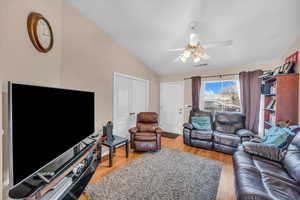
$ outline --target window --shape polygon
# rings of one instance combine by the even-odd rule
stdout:
[[[216,111],[231,112],[241,112],[240,101],[239,89],[239,85],[238,81],[234,80],[232,81],[226,81],[208,82],[204,82],[203,87],[204,85],[204,95],[202,95],[202,99],[203,107],[206,110]]]

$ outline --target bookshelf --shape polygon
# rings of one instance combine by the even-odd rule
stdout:
[[[295,74],[280,74],[265,80],[263,80],[263,84],[269,84],[271,87],[269,94],[264,94],[264,128],[267,129],[274,125],[277,125],[279,121],[285,121],[289,120],[293,122],[298,123],[298,112],[299,78],[299,74],[293,73]]]

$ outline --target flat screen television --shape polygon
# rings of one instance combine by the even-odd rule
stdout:
[[[9,83],[9,124],[11,147],[11,171],[12,185],[16,185],[37,172],[61,156],[66,152],[77,145],[83,140],[94,133],[94,93],[90,92],[35,86],[19,84]]]

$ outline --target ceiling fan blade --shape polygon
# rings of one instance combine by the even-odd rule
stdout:
[[[173,61],[174,63],[179,61],[180,60],[180,56],[176,57]]]
[[[195,64],[194,67],[203,67],[208,65],[208,63],[203,63],[199,64]]]
[[[204,49],[207,49],[212,48],[226,46],[230,46],[234,43],[233,42],[232,40],[228,40],[226,41],[213,42],[209,43],[203,44],[200,46]]]
[[[174,49],[168,49],[168,51],[182,51],[186,48],[176,48]]]
[[[205,53],[201,56],[201,59],[206,60],[210,59],[210,56]]]

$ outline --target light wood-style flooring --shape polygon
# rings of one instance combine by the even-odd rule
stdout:
[[[232,156],[221,153],[216,152],[188,146],[183,143],[183,139],[181,135],[175,139],[171,139],[162,137],[162,146],[190,153],[204,157],[210,159],[219,161],[223,163],[223,167],[221,175],[220,180],[217,197],[217,200],[235,200],[234,181],[233,167],[232,160]],[[125,157],[125,153],[123,147],[117,149],[114,155],[113,160],[113,167],[109,168],[108,165],[108,161],[107,156],[104,157],[102,162],[99,166],[93,177],[90,182],[91,185],[106,175],[110,173],[115,170],[124,166],[128,163],[142,155],[144,153],[138,153],[130,151],[128,159]],[[88,200],[84,193],[80,198],[80,200]]]

